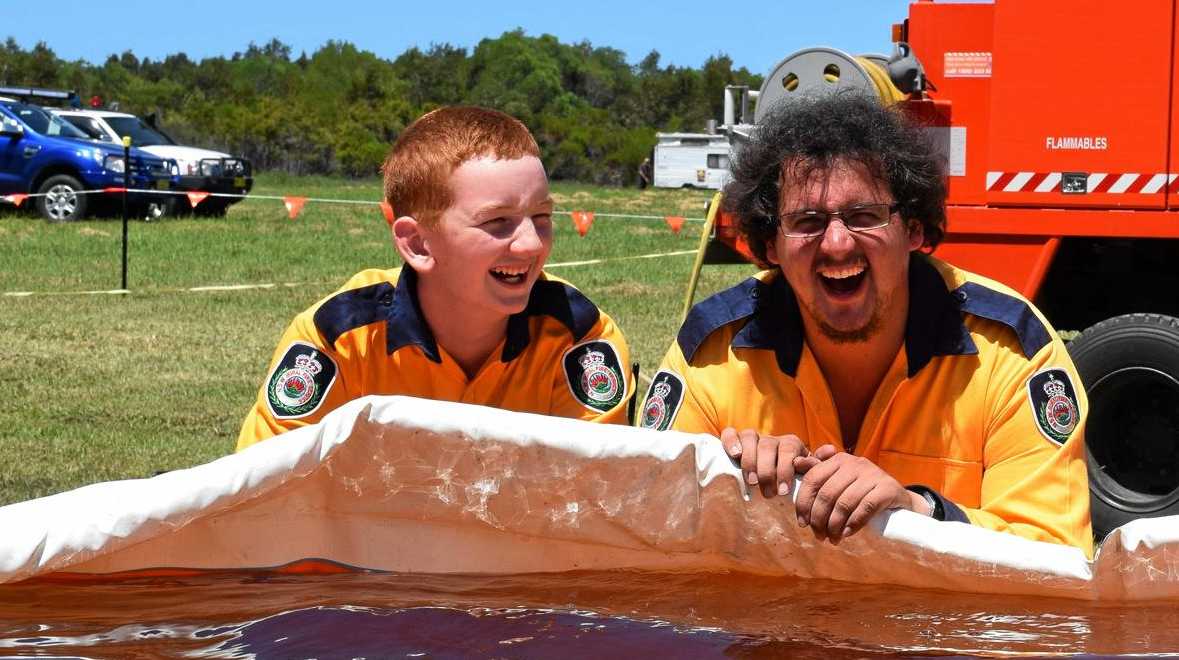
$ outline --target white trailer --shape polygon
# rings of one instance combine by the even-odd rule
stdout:
[[[728,179],[730,143],[724,134],[693,133],[656,133],[658,141],[655,150],[653,186],[677,188],[685,187],[721,189]]]

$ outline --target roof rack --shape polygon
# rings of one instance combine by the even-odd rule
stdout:
[[[49,100],[68,103],[71,107],[80,108],[81,102],[76,92],[71,91],[24,87],[0,87],[0,95],[14,97],[24,102]]]

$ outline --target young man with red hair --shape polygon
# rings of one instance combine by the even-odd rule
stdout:
[[[346,402],[369,394],[408,395],[610,423],[626,423],[626,404],[634,385],[627,380],[628,346],[614,322],[572,286],[542,272],[552,244],[552,201],[536,141],[522,123],[500,112],[474,107],[445,107],[422,116],[400,135],[384,164],[385,198],[398,215],[392,224],[393,240],[405,266],[391,270],[363,270],[336,292],[299,314],[285,332],[274,354],[267,377],[238,437],[238,450],[291,429],[313,423]]]

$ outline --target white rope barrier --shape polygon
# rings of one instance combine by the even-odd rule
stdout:
[[[376,201],[330,198],[306,197],[295,195],[277,195],[222,193],[206,193],[202,191],[186,191],[130,188],[125,191],[130,194],[140,194],[169,195],[186,197],[191,193],[202,195],[201,199],[208,197],[239,199],[256,199],[286,202],[293,198],[306,203],[349,204],[368,206],[381,206],[382,202]],[[571,210],[554,210],[555,215],[571,215],[575,213],[593,213],[594,218],[611,218],[658,221],[666,221],[668,217],[680,217],[685,222],[704,222],[704,218],[692,218],[671,214],[663,215],[632,214]],[[0,196],[0,201],[18,205],[25,200],[48,196],[50,193],[22,193]],[[73,191],[75,195],[122,194],[123,188],[111,188]],[[19,197],[20,203],[14,200]]]

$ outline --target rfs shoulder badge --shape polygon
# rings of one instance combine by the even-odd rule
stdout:
[[[310,345],[297,342],[292,343],[273,371],[266,384],[266,397],[273,416],[278,419],[289,419],[303,417],[315,411],[320,405],[333,384],[337,373],[337,368],[333,360]]]
[[[682,379],[675,373],[661,369],[653,378],[643,407],[640,427],[662,431],[667,430],[673,422],[683,400],[684,386]]]
[[[1051,441],[1058,444],[1064,444],[1079,424],[1080,414],[1076,393],[1068,373],[1064,369],[1052,368],[1040,372],[1032,376],[1027,383],[1029,397],[1037,426],[1043,435]]]
[[[574,398],[587,408],[601,412],[605,412],[613,409],[626,398],[627,392],[626,382],[618,355],[612,344],[604,340],[591,340],[577,345],[569,349],[563,357],[563,365],[567,381]]]

